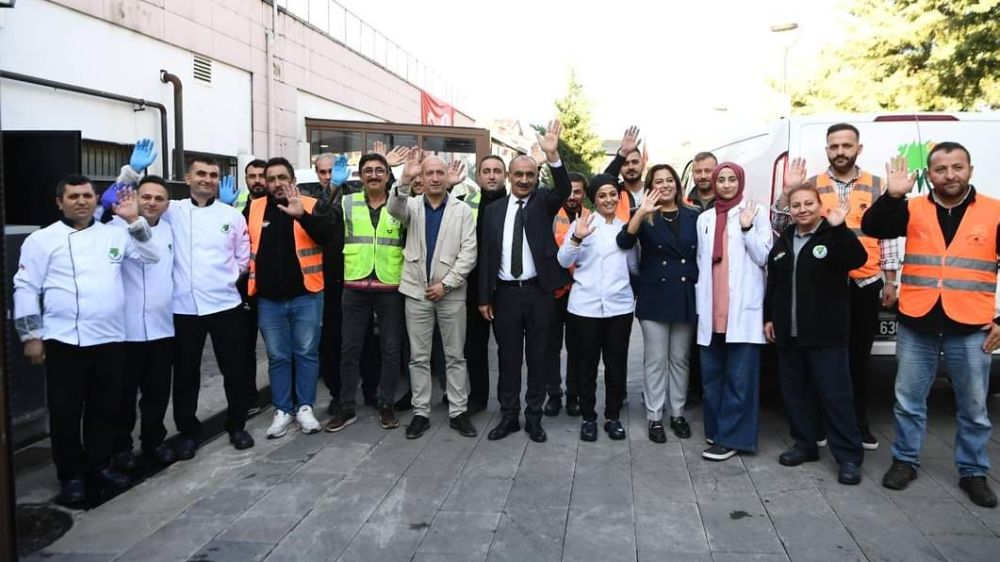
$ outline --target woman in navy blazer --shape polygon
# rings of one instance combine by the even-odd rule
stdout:
[[[695,284],[698,277],[696,224],[698,211],[683,205],[678,174],[670,165],[660,164],[652,167],[647,175],[643,202],[618,236],[617,243],[622,249],[630,249],[638,242],[641,247],[638,279],[635,284],[637,296],[636,315],[639,319],[644,341],[644,397],[647,414],[649,439],[658,443],[666,443],[666,434],[662,422],[662,410],[669,404],[670,427],[679,438],[689,438],[692,433],[684,415],[689,373],[689,362],[696,326]]]

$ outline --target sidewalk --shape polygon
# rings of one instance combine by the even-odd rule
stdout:
[[[625,441],[610,441],[602,431],[596,444],[579,441],[579,419],[562,415],[542,421],[550,439],[544,444],[531,443],[523,431],[495,443],[485,439],[490,426],[499,419],[495,406],[473,418],[481,435],[465,439],[450,429],[436,390],[430,430],[420,439],[406,441],[403,428],[387,431],[379,427],[372,409],[361,410],[358,422],[338,434],[305,435],[293,431],[280,440],[264,440],[269,410],[249,423],[258,446],[237,452],[222,437],[204,445],[195,460],[176,464],[95,510],[74,513],[74,525],[60,540],[27,560],[140,561],[458,560],[567,561],[672,560],[989,560],[1000,551],[1000,510],[975,508],[958,488],[952,460],[954,422],[949,388],[943,384],[932,393],[932,415],[920,477],[904,493],[885,490],[878,483],[891,461],[889,446],[893,432],[888,381],[882,381],[872,411],[875,432],[883,446],[866,456],[863,484],[851,488],[836,484],[836,466],[825,450],[821,461],[790,469],[779,465],[776,456],[788,445],[787,426],[778,407],[765,405],[760,416],[760,452],[713,464],[699,458],[704,446],[700,408],[688,413],[695,436],[658,446],[647,439],[644,410],[640,404],[642,343],[637,328],[633,333],[626,426],[629,434]],[[991,442],[991,455],[997,459],[997,437]]]

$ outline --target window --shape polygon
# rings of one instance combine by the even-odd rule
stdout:
[[[121,144],[87,139],[83,139],[81,143],[81,173],[95,180],[103,180],[114,181],[118,176],[123,165],[128,164],[134,145],[130,144]]]

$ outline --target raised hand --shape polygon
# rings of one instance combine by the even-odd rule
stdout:
[[[555,162],[559,160],[558,147],[559,138],[561,134],[562,126],[558,119],[550,121],[544,135],[537,135],[537,141],[540,147],[547,157],[549,162]]]
[[[383,156],[386,157],[389,167],[392,168],[404,163],[408,154],[411,149],[401,146],[397,146]]]
[[[402,174],[401,182],[405,185],[410,185],[415,178],[421,173],[421,165],[423,158],[423,150],[415,146],[409,149],[405,161],[405,165]]]
[[[895,156],[886,165],[887,192],[891,197],[898,198],[902,198],[913,189],[916,181],[916,173],[909,173],[907,159],[903,156]]]
[[[331,178],[331,183],[335,186],[341,186],[349,179],[350,173],[348,169],[348,159],[346,155],[340,154],[336,159],[333,166]]]
[[[451,162],[447,171],[447,182],[450,187],[452,187],[461,183],[467,178],[467,168],[465,163],[458,159],[456,159]]]
[[[118,200],[118,192],[129,187],[132,184],[114,183],[105,190],[101,196],[100,203],[105,212],[112,212],[114,206]]]
[[[644,215],[648,215],[656,211],[658,207],[658,202],[663,194],[663,190],[658,187],[653,189],[648,193],[646,194],[639,208],[638,212]]]
[[[795,157],[788,165],[784,173],[783,193],[787,194],[790,190],[806,183],[807,179],[806,160],[801,157]]]
[[[386,157],[386,152],[387,148],[385,143],[382,141],[374,141],[373,146],[372,153],[379,154]]]
[[[756,204],[751,203],[740,212],[739,220],[742,228],[747,229],[751,227],[759,209]]]
[[[233,205],[237,198],[238,194],[238,186],[237,186],[234,175],[225,175],[220,179],[219,184],[218,199],[223,203],[227,205]]]
[[[626,129],[622,139],[619,151],[619,155],[625,157],[633,151],[637,149],[642,142],[639,137],[639,128],[633,125]]]
[[[827,214],[826,217],[828,223],[832,228],[843,224],[850,210],[850,201],[848,197],[841,200],[839,205],[830,209]]]
[[[298,187],[294,185],[290,185],[284,189],[287,199],[287,204],[284,205],[280,204],[277,205],[278,209],[292,217],[295,218],[301,217],[305,212]]]
[[[155,142],[147,138],[142,138],[137,141],[130,158],[129,165],[135,172],[141,172],[146,169],[155,162],[157,155],[155,148]]]
[[[593,213],[586,217],[582,217],[575,221],[576,226],[574,232],[575,237],[582,240],[594,232],[595,228],[593,225],[594,221],[597,216],[597,213]]]
[[[545,153],[538,142],[532,144],[530,151],[530,156],[535,160],[536,164],[540,166],[545,162],[547,158]]]
[[[128,187],[118,191],[117,203],[112,206],[115,214],[130,224],[138,220],[138,203],[136,195],[132,188]]]

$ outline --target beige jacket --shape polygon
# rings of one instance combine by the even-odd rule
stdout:
[[[389,214],[407,226],[408,233],[404,250],[404,264],[399,291],[407,297],[423,300],[426,287],[442,282],[452,289],[444,298],[450,300],[466,300],[466,279],[476,265],[477,257],[476,224],[470,207],[452,195],[448,196],[433,255],[430,283],[427,277],[427,258],[424,196],[410,197],[409,186],[397,185],[389,190],[387,209]]]

